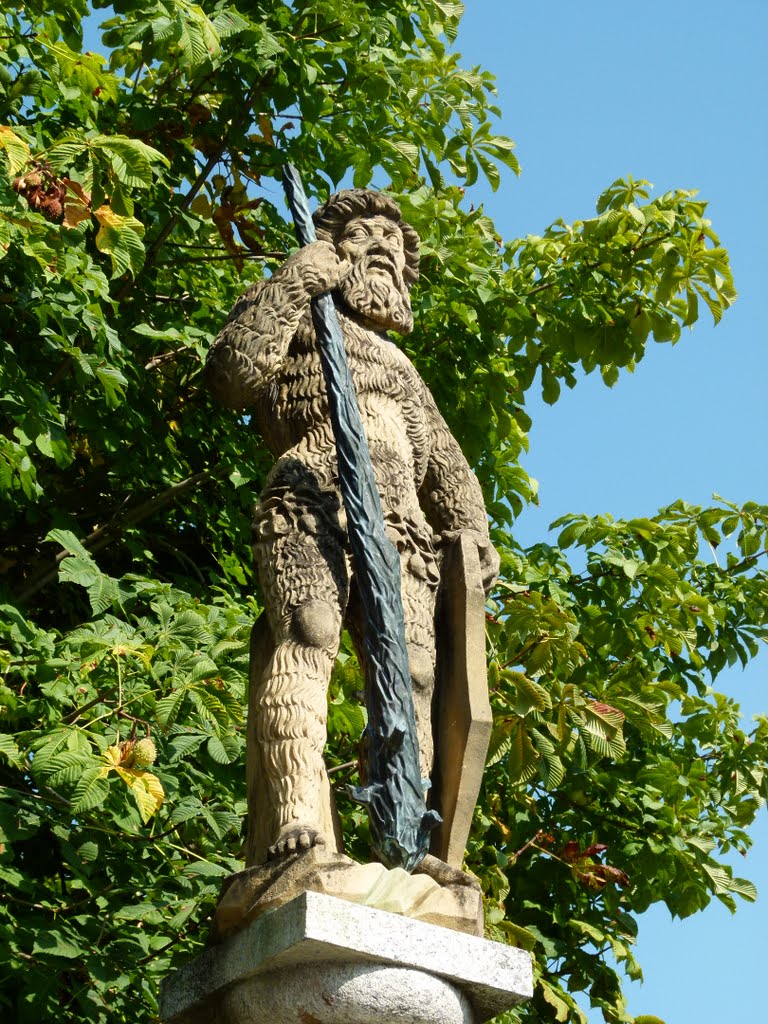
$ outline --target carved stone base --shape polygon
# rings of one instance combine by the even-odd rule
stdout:
[[[409,874],[400,868],[388,869],[379,863],[359,864],[347,856],[316,847],[306,852],[242,871],[225,880],[215,916],[211,942],[215,942],[237,931],[266,912],[281,906],[308,890],[475,935],[483,935],[482,899],[479,888],[464,884],[440,884],[427,874]],[[459,872],[452,872],[456,876],[470,880]]]
[[[462,1024],[480,1024],[532,995],[532,967],[527,952],[311,891],[256,919],[242,931],[210,949],[168,978],[160,988],[160,1015],[165,1024]]]

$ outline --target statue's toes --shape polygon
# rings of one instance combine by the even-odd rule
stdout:
[[[325,836],[317,830],[307,827],[297,826],[282,833],[278,839],[268,850],[268,860],[275,860],[282,857],[304,852],[315,846],[326,846]]]

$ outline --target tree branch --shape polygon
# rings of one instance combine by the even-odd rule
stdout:
[[[540,292],[548,289],[553,287],[559,283],[556,279],[538,285],[534,287],[526,293],[526,297],[530,297]]]
[[[62,718],[62,724],[72,724],[84,713],[93,707],[105,702],[105,698],[101,695],[98,696],[77,708],[72,712]]]
[[[192,475],[122,513],[118,512],[103,526],[98,527],[81,542],[88,551],[95,552],[112,543],[127,527],[135,525],[147,518],[159,509],[173,503],[184,493],[194,487],[224,474],[230,468],[222,463],[217,466]],[[64,548],[47,568],[38,573],[16,597],[21,603],[26,602],[40,590],[57,578],[59,564],[72,553]]]
[[[143,270],[155,263],[157,254],[177,224],[182,214],[189,208],[212,171],[223,155],[229,142],[229,134],[225,134],[221,144],[208,159],[188,191],[184,196],[175,211],[169,218],[147,251]],[[245,98],[242,109],[241,122],[247,117],[250,112],[257,86],[255,84]],[[132,277],[126,280],[115,296],[116,301],[121,301],[135,285],[135,278]]]
[[[194,200],[213,169],[220,160],[226,144],[222,144],[208,159],[190,188],[181,201],[177,209],[167,221],[147,251],[143,270],[155,263],[158,252],[176,225],[182,213],[186,211]],[[118,291],[115,297],[116,301],[121,301],[135,285],[135,278],[129,277]]]
[[[751,555],[747,556],[737,563],[729,567],[722,567],[718,566],[721,570],[727,574],[731,574],[749,566],[763,556],[768,555],[768,548]]]

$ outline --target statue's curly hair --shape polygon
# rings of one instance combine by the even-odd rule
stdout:
[[[383,215],[395,222],[402,232],[406,259],[404,277],[409,289],[419,277],[419,239],[415,229],[402,220],[401,211],[397,203],[390,197],[383,193],[365,189],[345,189],[331,196],[313,215],[318,239],[335,243],[348,221],[364,215]]]

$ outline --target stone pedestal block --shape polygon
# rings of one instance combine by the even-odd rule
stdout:
[[[207,951],[168,978],[161,987],[160,1012],[165,1024],[480,1024],[532,995],[532,969],[529,955],[524,951],[315,892],[307,892],[258,918],[240,932]]]
[[[244,870],[225,879],[220,900],[214,916],[212,938],[217,942],[246,926],[261,915],[289,902],[305,891],[315,892],[479,936],[483,934],[482,898],[479,886],[469,885],[470,877],[431,857],[425,858],[421,865],[433,864],[433,874],[410,874],[400,868],[388,869],[379,863],[360,864],[345,856],[318,846],[308,851]],[[446,873],[441,885],[433,876],[442,870]]]

